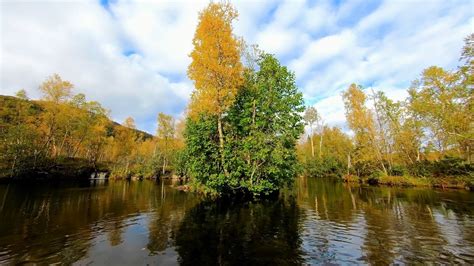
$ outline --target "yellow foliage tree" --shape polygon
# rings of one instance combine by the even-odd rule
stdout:
[[[55,74],[50,77],[40,86],[40,90],[43,94],[43,100],[50,101],[54,103],[58,103],[66,101],[70,97],[72,92],[73,84],[68,81],[63,81],[61,77],[57,74]]]
[[[188,71],[189,78],[194,81],[195,89],[192,95],[189,110],[189,116],[195,117],[202,113],[213,115],[217,117],[219,141],[220,152],[222,159],[222,164],[224,167],[224,135],[222,123],[222,117],[234,101],[238,89],[243,80],[242,77],[243,67],[240,59],[241,49],[241,41],[233,35],[232,30],[233,30],[232,23],[237,17],[238,13],[230,3],[210,3],[199,15],[199,21],[193,41],[194,49],[190,55],[192,62],[189,66]]]
[[[383,158],[380,145],[377,138],[377,133],[372,112],[365,106],[367,98],[361,87],[355,84],[351,84],[347,91],[343,92],[343,98],[346,111],[346,118],[350,129],[354,130],[354,137],[357,150],[357,158],[363,161],[377,161],[380,165],[384,173],[388,173],[383,162]],[[376,158],[373,158],[374,154]]]

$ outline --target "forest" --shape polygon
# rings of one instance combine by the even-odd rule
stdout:
[[[114,123],[109,117],[109,111],[104,108],[97,101],[87,101],[85,94],[73,94],[74,85],[68,81],[63,80],[59,75],[54,74],[42,83],[39,88],[43,96],[40,100],[29,100],[25,90],[18,91],[16,97],[6,96],[0,96],[0,130],[2,138],[1,145],[0,176],[13,178],[44,177],[71,177],[88,176],[97,172],[109,172],[111,178],[150,177],[168,172],[175,159],[175,152],[182,144],[176,134],[180,125],[171,116],[161,113],[157,117],[158,129],[155,136],[149,134],[136,129],[134,119],[128,116],[122,124]]]
[[[331,127],[324,124],[324,119],[313,106],[305,109],[304,119],[309,128],[308,134],[303,138],[298,148],[300,160],[304,167],[304,175],[319,177],[332,176],[341,177],[350,182],[382,183],[392,185],[417,185],[449,187],[472,187],[474,183],[473,147],[474,143],[474,101],[473,97],[474,81],[474,33],[466,38],[460,58],[460,66],[452,71],[436,66],[427,67],[421,74],[419,79],[413,81],[408,91],[408,97],[401,101],[394,101],[387,97],[383,91],[367,90],[356,84],[351,84],[341,95],[344,104],[347,125],[353,134],[348,134],[338,127]]]
[[[43,98],[31,101],[24,90],[19,90],[15,96],[0,96],[0,130],[1,140],[0,177],[15,178],[46,176],[81,176],[106,171],[111,178],[148,178],[172,175],[189,178],[189,189],[213,195],[240,194],[258,196],[271,194],[292,183],[297,175],[319,178],[332,176],[348,182],[365,182],[371,184],[445,186],[464,187],[474,185],[473,147],[474,143],[473,77],[474,67],[474,34],[466,37],[458,69],[448,70],[435,66],[427,67],[408,89],[408,97],[402,101],[391,100],[382,91],[368,90],[357,84],[352,84],[340,95],[345,107],[347,128],[326,125],[318,110],[312,106],[305,107],[302,93],[298,90],[295,74],[279,62],[275,55],[269,54],[234,34],[232,24],[238,17],[238,11],[229,3],[210,3],[200,14],[194,37],[188,76],[195,86],[184,119],[177,119],[170,115],[162,113],[157,114],[157,132],[153,135],[137,130],[132,116],[119,124],[110,120],[110,112],[95,101],[88,101],[85,94],[75,94],[73,84],[54,73],[38,86]]]

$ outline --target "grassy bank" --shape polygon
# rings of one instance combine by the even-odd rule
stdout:
[[[465,189],[469,190],[474,191],[474,177],[468,176],[437,177],[423,177],[401,176],[388,176],[366,177],[360,177],[353,175],[346,175],[342,177],[344,182],[353,183],[359,183],[373,185],[399,186],[404,187],[421,187],[444,188],[448,188]]]

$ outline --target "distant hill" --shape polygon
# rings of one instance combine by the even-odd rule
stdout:
[[[0,95],[0,128],[4,126],[12,121],[11,116],[14,115],[18,112],[17,107],[22,103],[31,103],[30,112],[31,116],[35,116],[39,117],[44,110],[44,101],[38,100],[29,100],[21,99],[17,97],[4,95]],[[154,136],[142,130],[136,129],[130,129],[136,132],[138,138],[148,139]],[[116,128],[125,128],[119,123],[115,121],[108,119],[112,130],[110,131],[112,135]]]
[[[111,158],[103,159],[104,154],[118,153],[122,156],[133,154],[133,150],[142,144],[152,142],[153,135],[143,131],[123,126],[105,116],[103,108],[97,102],[83,102],[72,104],[57,104],[48,101],[23,99],[12,96],[0,95],[0,179],[7,177],[83,177],[90,176],[90,173],[102,169],[107,171],[110,166],[125,163],[125,168],[128,172],[129,165],[135,162],[129,159],[118,162]],[[108,145],[109,150],[104,151],[104,145]],[[101,140],[101,136],[106,137],[107,141]]]

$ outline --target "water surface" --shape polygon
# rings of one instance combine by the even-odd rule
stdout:
[[[173,184],[150,181],[91,181],[57,184],[18,184],[0,185],[0,264],[30,263],[103,264],[113,265],[176,264],[192,265],[203,264],[286,264],[317,264],[328,263],[345,264],[436,263],[455,263],[474,264],[474,193],[460,190],[455,191],[351,186],[326,179],[308,179],[298,179],[294,188],[281,194],[279,198],[254,202],[211,201],[172,188]]]

